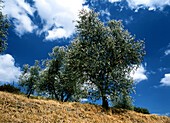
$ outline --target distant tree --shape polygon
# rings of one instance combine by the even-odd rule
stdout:
[[[131,110],[134,110],[134,106],[132,104],[132,97],[126,94],[123,94],[119,96],[121,97],[117,98],[119,99],[115,101],[114,107],[119,108]]]
[[[36,89],[36,87],[40,78],[39,73],[39,72],[41,69],[39,65],[39,61],[35,61],[35,65],[33,66],[29,66],[28,64],[23,66],[23,71],[19,78],[19,85],[25,88],[26,88],[26,92],[28,99],[30,96],[30,94],[33,94],[35,89]]]
[[[145,108],[137,107],[134,106],[134,111],[139,112],[137,113],[150,114],[149,110]]]
[[[4,15],[2,14],[2,10],[3,6],[2,5],[3,1],[1,0],[0,1],[0,53],[4,52],[6,49],[7,45],[6,40],[7,42],[8,29],[10,25],[6,15]]]
[[[7,92],[19,94],[20,92],[20,88],[14,87],[14,85],[6,84],[0,86],[0,91],[6,91]]]
[[[51,95],[54,95],[56,100],[65,101],[63,102],[70,100],[75,100],[79,98],[76,98],[76,94],[78,87],[78,85],[76,85],[76,81],[73,80],[68,66],[67,67],[65,63],[66,59],[66,48],[64,47],[59,47],[57,46],[53,48],[52,53],[51,53],[48,55],[52,58],[50,59],[45,60],[45,67],[41,72],[41,79],[39,83],[39,88],[40,92],[46,92]]]
[[[76,31],[77,35],[72,43],[72,47],[70,51],[70,63],[72,71],[74,71],[73,75],[79,78],[83,78],[81,82],[85,82],[89,81],[92,85],[96,85],[97,89],[91,93],[97,97],[102,98],[102,106],[108,110],[108,98],[112,101],[120,97],[121,94],[125,92],[130,94],[133,90],[133,86],[134,82],[130,76],[130,72],[134,69],[134,67],[138,68],[142,61],[145,54],[143,41],[135,41],[133,36],[126,30],[124,30],[122,25],[120,21],[113,20],[106,23],[106,24],[102,23],[98,17],[98,14],[93,11],[87,11],[83,9],[80,12],[79,16],[79,20],[77,20]]]

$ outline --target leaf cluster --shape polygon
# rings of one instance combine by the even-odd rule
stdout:
[[[7,45],[6,40],[7,42],[8,29],[10,25],[9,20],[8,21],[7,15],[3,15],[2,12],[3,5],[2,7],[2,5],[3,1],[1,0],[0,1],[0,53],[4,52],[6,49]]]

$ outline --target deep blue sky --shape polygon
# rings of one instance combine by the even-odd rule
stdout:
[[[0,78],[1,84],[8,82],[16,81],[22,69],[23,64],[28,64],[33,65],[35,60],[46,59],[54,46],[58,45],[59,46],[67,45],[72,40],[74,33],[74,23],[71,22],[77,18],[78,11],[83,7],[90,9],[96,8],[95,11],[100,13],[100,19],[104,22],[114,19],[121,20],[124,26],[132,35],[136,35],[136,40],[140,39],[145,41],[146,49],[146,54],[145,59],[141,66],[133,76],[137,84],[136,87],[136,94],[133,94],[135,107],[136,106],[147,108],[152,113],[170,116],[170,45],[170,0],[96,0],[75,0],[70,1],[68,0],[40,0],[18,0],[6,0],[3,13],[8,15],[13,27],[9,28],[8,45],[8,49],[4,53],[0,55]]]

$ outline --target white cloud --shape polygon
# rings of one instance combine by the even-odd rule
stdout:
[[[59,38],[66,37],[66,38],[70,36],[65,32],[67,31],[61,28],[57,28],[59,29],[54,28],[56,29],[50,30],[48,32],[48,36],[44,39],[49,40],[56,40],[54,39]]]
[[[161,79],[160,84],[161,82],[161,86],[170,86],[170,72],[169,74],[165,74],[165,77]]]
[[[66,38],[70,36],[74,33],[75,23],[72,22],[72,21],[77,19],[79,10],[83,9],[83,5],[81,5],[85,2],[82,0],[41,0],[41,2],[38,0],[34,0],[35,2],[35,6],[41,18],[42,22],[45,22],[43,28],[44,29],[40,31],[40,34],[44,32],[47,33],[46,38],[46,40],[54,40],[58,38],[66,37]]]
[[[129,7],[131,7],[133,9],[139,10],[137,9],[142,8],[148,8],[149,10],[153,10],[157,9],[157,8],[162,10],[163,9],[165,5],[170,5],[170,1],[168,0],[127,0]]]
[[[128,6],[132,9],[136,9],[135,10],[137,13],[138,9],[143,8],[148,8],[148,10],[153,10],[160,9],[161,10],[165,7],[163,6],[170,5],[170,0],[125,0],[128,2]],[[109,0],[109,2],[113,3],[114,2],[121,2],[121,0]]]
[[[146,75],[146,71],[144,67],[141,65],[136,71],[132,71],[130,75],[135,81],[137,83],[142,82],[140,81],[147,80],[148,79]]]
[[[8,17],[13,19],[13,22],[15,27],[16,33],[20,36],[21,36],[25,33],[29,32],[30,33],[35,29],[37,28],[32,21],[29,16],[33,16],[33,14],[35,10],[35,9],[31,7],[28,3],[24,2],[24,0],[6,0],[4,4],[5,6],[3,10],[3,13],[8,15]]]
[[[120,2],[122,0],[109,0],[109,2],[113,3],[114,2]]]
[[[82,97],[81,102],[87,102],[89,100],[85,98],[83,98]]]
[[[15,65],[15,61],[13,57],[11,55],[7,54],[5,55],[0,55],[0,81],[1,83],[10,82],[17,81],[18,78],[21,73],[20,68],[21,67],[16,67]]]
[[[170,53],[170,49],[169,49],[165,51],[165,55],[169,55]]]
[[[67,38],[71,36],[74,33],[75,25],[72,21],[77,19],[78,17],[79,10],[83,9],[81,8],[86,8],[87,10],[87,6],[83,6],[84,0],[37,0],[33,0],[34,4],[31,5],[23,0],[7,0],[5,3],[5,8],[3,9],[3,13],[8,15],[12,20],[14,24],[16,32],[20,37],[26,33],[33,33],[34,29],[37,33],[35,34],[41,35],[39,34],[45,33],[46,35],[45,39],[48,40],[54,40],[58,38]],[[39,16],[40,16],[41,22],[32,22],[37,19],[34,14],[36,10],[37,11]],[[42,24],[42,28],[37,28],[40,23]]]

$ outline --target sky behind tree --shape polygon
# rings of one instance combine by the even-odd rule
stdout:
[[[12,25],[9,30],[8,42],[8,48],[4,53],[0,55],[0,78],[1,84],[6,83],[17,82],[22,69],[21,70],[23,64],[28,64],[33,65],[35,60],[46,59],[54,46],[64,46],[69,44],[72,40],[75,34],[75,24],[74,20],[78,19],[78,13],[82,8],[89,9],[95,9],[96,12],[100,12],[100,18],[104,23],[112,19],[121,20],[124,26],[131,34],[136,36],[136,40],[140,39],[145,41],[146,49],[146,53],[145,60],[135,73],[131,73],[136,83],[136,94],[133,95],[135,101],[134,102],[135,106],[140,106],[149,109],[150,112],[162,115],[170,115],[170,61],[170,0],[4,0],[3,14],[7,14]]]

